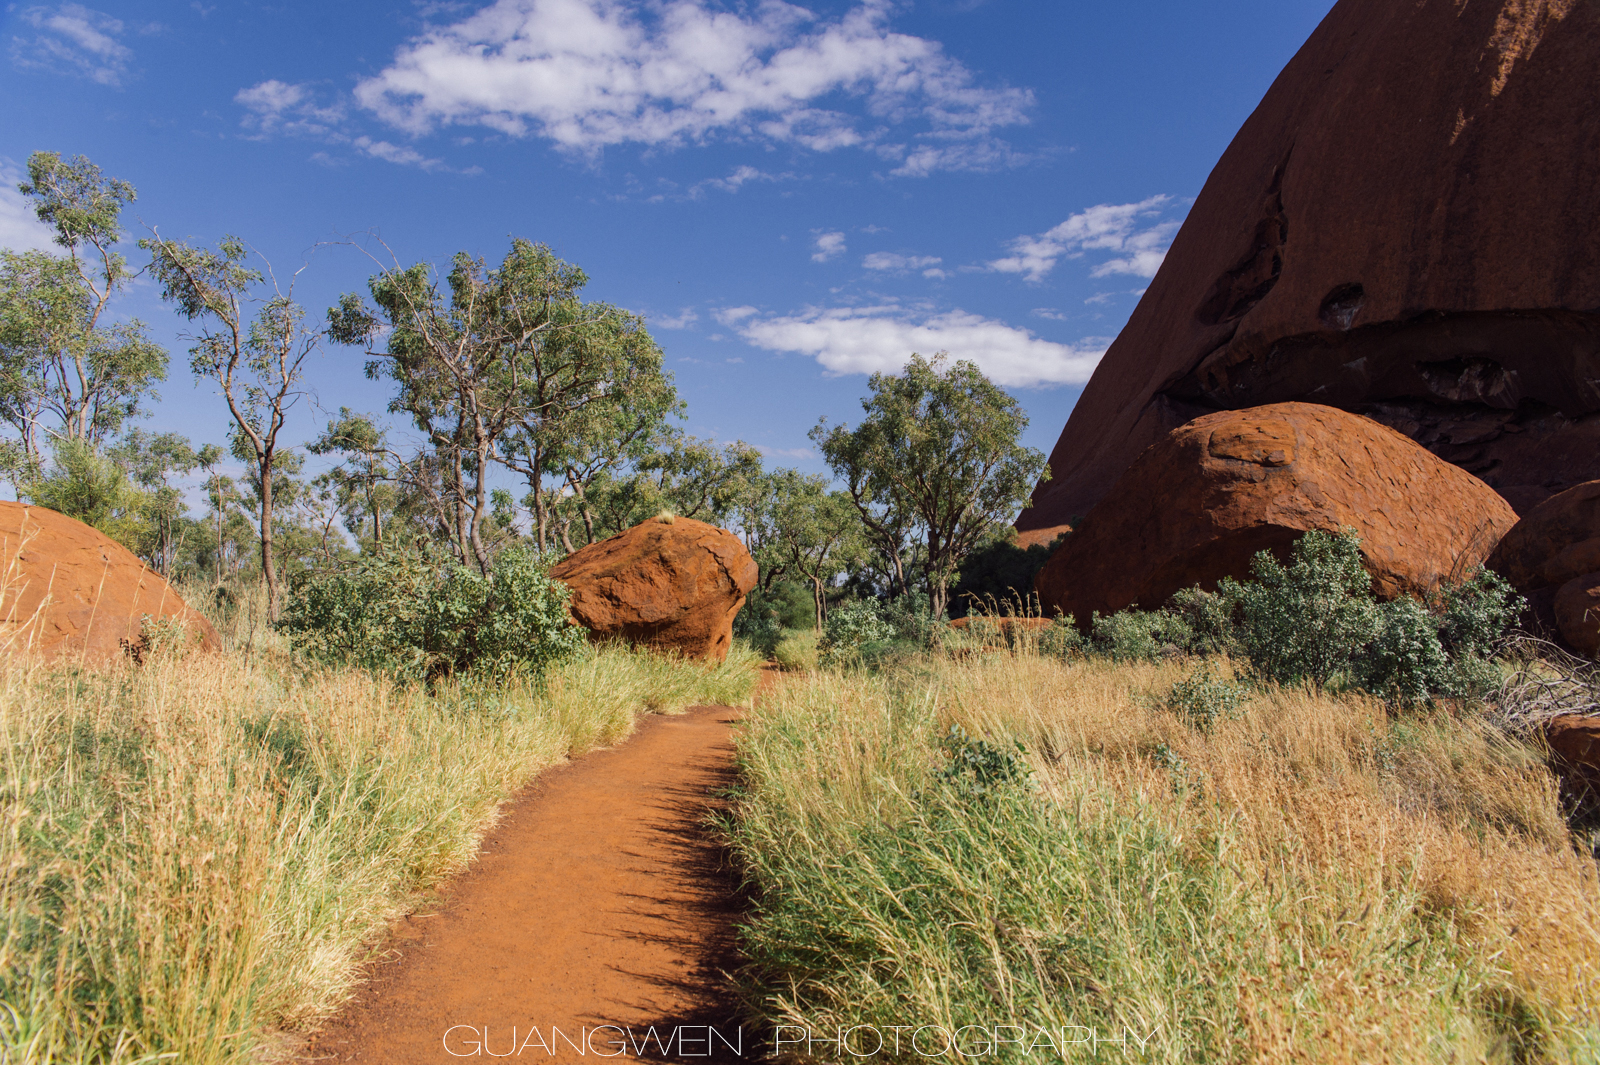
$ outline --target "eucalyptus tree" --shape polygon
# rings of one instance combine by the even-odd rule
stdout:
[[[841,478],[869,536],[879,545],[899,550],[894,538],[909,530],[919,537],[931,608],[936,618],[945,613],[949,586],[960,563],[995,522],[1010,519],[1028,500],[1033,486],[1047,469],[1044,455],[1017,442],[1029,419],[1019,403],[987,379],[973,362],[961,360],[944,370],[945,352],[929,360],[914,353],[901,375],[875,374],[869,380],[870,395],[861,401],[866,417],[854,430],[820,421],[810,434],[837,477]]]
[[[194,377],[212,381],[226,402],[234,423],[232,450],[251,465],[250,476],[255,487],[262,571],[268,589],[269,613],[275,619],[281,606],[280,580],[274,552],[275,506],[279,464],[292,455],[292,450],[279,440],[289,411],[302,395],[303,363],[318,346],[323,333],[307,327],[303,308],[293,299],[293,280],[285,291],[267,264],[265,273],[245,264],[250,253],[242,239],[226,235],[213,250],[153,235],[139,242],[152,256],[151,269],[165,296],[188,321],[203,323],[190,350]]]
[[[663,369],[663,354],[646,330],[642,317],[605,303],[589,303],[581,307],[578,325],[554,336],[525,379],[526,410],[507,442],[502,460],[526,477],[538,544],[546,547],[552,509],[560,509],[559,535],[567,551],[574,549],[567,532],[573,514],[582,520],[587,542],[595,541],[595,515],[588,499],[588,488],[602,475],[644,460],[671,438],[666,419],[683,411],[670,374]]]
[[[826,478],[819,475],[805,475],[794,469],[778,469],[763,477],[759,490],[744,509],[743,521],[747,544],[760,564],[765,587],[787,573],[805,578],[812,591],[816,630],[821,633],[826,617],[826,589],[831,580],[856,560],[865,546],[861,523],[850,495],[839,491],[828,491]]]
[[[179,534],[186,512],[182,491],[170,482],[171,476],[189,474],[199,463],[199,457],[186,437],[172,432],[153,434],[139,428],[133,428],[107,453],[121,463],[135,482],[146,491],[144,510],[150,522],[148,542],[142,553],[162,576],[170,578],[181,544]]]
[[[388,445],[386,432],[368,415],[353,412],[347,407],[342,407],[337,418],[329,422],[326,430],[307,447],[314,454],[339,456],[341,461],[324,475],[341,499],[341,506],[348,515],[347,528],[361,542],[370,519],[372,549],[381,552],[384,544],[385,515],[394,511],[399,495],[394,483],[407,471],[407,465]]]
[[[540,420],[556,417],[569,396],[602,393],[607,383],[601,370],[570,366],[573,351],[585,351],[588,334],[604,312],[586,306],[577,295],[588,281],[582,270],[559,259],[545,246],[517,238],[499,267],[490,269],[483,259],[459,253],[442,281],[428,264],[384,269],[368,281],[375,311],[356,294],[346,294],[329,313],[331,335],[339,342],[367,349],[369,377],[392,379],[400,388],[389,409],[409,416],[435,450],[443,493],[448,501],[455,549],[462,562],[473,561],[487,575],[491,560],[481,529],[491,507],[492,463],[507,461],[506,437],[514,431],[531,434],[510,453],[527,455],[518,465],[537,483],[545,467]]]
[[[97,445],[137,412],[166,374],[167,352],[148,338],[145,325],[136,319],[113,323],[107,308],[135,275],[115,248],[122,241],[121,210],[137,196],[129,182],[104,176],[98,167],[82,155],[67,161],[55,152],[35,152],[28,161],[29,179],[18,186],[65,253],[0,251],[0,417],[16,429],[28,458],[37,465],[41,458],[41,430],[54,437]],[[40,426],[48,417],[55,425]]]

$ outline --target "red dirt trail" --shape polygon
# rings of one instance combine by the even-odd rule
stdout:
[[[698,707],[681,716],[650,716],[627,741],[545,772],[510,805],[469,869],[446,888],[437,912],[403,920],[355,1002],[310,1040],[301,1061],[422,1065],[510,1055],[516,1061],[572,1062],[610,1055],[622,1061],[737,1060],[724,1043],[741,1037],[723,974],[731,966],[736,884],[721,852],[701,822],[732,778],[730,729],[742,712],[728,707]],[[759,1057],[754,1030],[744,1030],[743,1057]],[[652,1025],[658,1035],[652,1044],[644,1034]]]

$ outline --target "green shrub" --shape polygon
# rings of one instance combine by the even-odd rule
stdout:
[[[550,560],[526,548],[509,548],[498,556],[488,577],[452,561],[440,563],[410,552],[367,557],[339,571],[311,576],[294,589],[280,625],[298,649],[314,659],[333,664],[348,664],[404,678],[429,679],[470,672],[500,680],[514,671],[537,675],[583,646],[584,632],[568,620],[568,588],[547,575]]]
[[[1146,611],[1126,609],[1105,617],[1094,614],[1091,624],[1091,637],[1095,651],[1116,661],[1157,660],[1168,648],[1181,652],[1189,650],[1195,635],[1183,617],[1162,610]]]
[[[937,775],[937,779],[963,798],[979,798],[1002,788],[1023,786],[1032,778],[1032,771],[1026,761],[1026,752],[1020,742],[1014,740],[1010,748],[996,746],[983,739],[969,736],[960,725],[952,725],[939,746],[949,762]]]
[[[1446,690],[1451,665],[1440,642],[1438,621],[1417,600],[1404,596],[1377,606],[1378,632],[1355,660],[1355,678],[1364,688],[1402,705],[1415,705],[1425,702],[1431,694]]]
[[[925,597],[904,595],[886,602],[874,599],[854,599],[835,608],[829,613],[820,647],[822,661],[829,664],[872,659],[899,648],[914,650],[925,649],[931,641],[935,623]]]
[[[1206,662],[1192,674],[1174,685],[1165,701],[1166,708],[1191,727],[1209,733],[1218,721],[1233,718],[1249,694],[1248,687],[1218,676],[1210,662]]]
[[[1213,654],[1231,651],[1236,643],[1234,620],[1236,605],[1234,599],[1224,594],[1206,592],[1197,587],[1178,590],[1168,601],[1163,610],[1182,621],[1190,633],[1189,645],[1184,650],[1197,654]]]
[[[810,590],[794,581],[777,581],[767,588],[757,587],[748,595],[744,606],[734,618],[733,633],[747,640],[754,649],[770,657],[787,630],[805,629],[814,626],[814,606]]]
[[[1069,614],[1064,615],[1057,613],[1052,620],[1050,626],[1040,633],[1038,645],[1039,652],[1044,655],[1063,658],[1077,657],[1087,652],[1088,644],[1076,624],[1075,618]]]
[[[1284,683],[1308,681],[1321,686],[1336,674],[1348,671],[1356,654],[1377,635],[1381,619],[1360,554],[1360,539],[1349,531],[1336,535],[1313,529],[1293,545],[1289,566],[1282,565],[1268,550],[1257,553],[1252,562],[1253,580],[1242,584],[1225,579],[1218,590],[1238,604],[1240,643],[1256,670],[1266,678]]]

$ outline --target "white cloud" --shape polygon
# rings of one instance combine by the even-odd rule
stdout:
[[[233,100],[247,110],[240,124],[261,138],[280,133],[314,138],[332,145],[346,146],[363,155],[398,165],[415,166],[428,171],[452,169],[441,159],[426,156],[416,149],[363,135],[353,137],[345,131],[347,115],[342,103],[319,104],[316,91],[310,83],[289,83],[271,79],[237,91]],[[316,152],[311,159],[329,165],[338,165],[341,161],[324,152]],[[478,169],[472,168],[462,173],[477,173]]]
[[[412,147],[397,146],[387,141],[375,140],[366,136],[359,136],[350,143],[355,149],[371,157],[399,165],[415,165],[425,170],[448,169],[441,159],[426,157]]]
[[[777,448],[754,443],[753,447],[764,456],[771,457],[779,457],[797,460],[804,460],[816,457],[816,452],[810,448]]]
[[[29,250],[61,250],[53,244],[54,231],[38,220],[30,201],[19,192],[17,186],[24,176],[16,168],[0,161],[0,248],[18,252]]]
[[[942,258],[933,256],[908,256],[883,252],[875,252],[867,255],[863,261],[863,267],[870,270],[889,271],[922,270],[926,276],[936,275],[942,277],[945,272],[927,269],[942,263]]]
[[[691,308],[683,308],[677,316],[659,316],[651,319],[651,324],[657,327],[670,330],[679,330],[687,328],[699,319],[698,314]]]
[[[730,193],[737,193],[741,186],[752,181],[767,182],[777,182],[793,180],[796,175],[788,172],[773,174],[748,165],[741,165],[733,170],[726,178],[714,178],[701,181],[690,187],[687,194],[690,199],[700,199],[707,188],[715,189]]]
[[[758,308],[746,305],[729,308],[723,308],[713,312],[713,316],[719,323],[732,328],[737,328],[739,323],[759,313]]]
[[[1069,320],[1069,316],[1053,308],[1035,308],[1030,313],[1034,316],[1051,320],[1064,321]]]
[[[844,233],[835,231],[818,234],[814,242],[815,252],[811,257],[812,261],[822,263],[847,251],[847,247]]]
[[[966,66],[945,54],[939,42],[891,31],[888,24],[895,0],[864,0],[837,19],[822,19],[800,6],[773,0],[730,11],[705,0],[500,0],[458,22],[429,30],[400,48],[390,66],[355,87],[356,100],[388,123],[415,134],[450,125],[482,125],[516,137],[534,135],[582,154],[625,143],[670,146],[703,141],[717,134],[798,145],[821,152],[858,145],[899,163],[897,174],[920,175],[939,169],[988,169],[1017,162],[1017,154],[992,136],[996,129],[1025,122],[1034,97],[1026,90],[978,87]],[[846,98],[860,102],[854,114],[830,108]]]
[[[859,308],[811,308],[794,315],[767,318],[751,317],[736,326],[744,340],[763,349],[809,354],[833,375],[900,371],[913,351],[927,355],[947,350],[953,358],[974,361],[995,383],[1012,388],[1086,382],[1106,348],[1098,338],[1075,346],[1042,340],[1027,330],[959,310],[936,314],[919,314],[891,306]]]
[[[1177,220],[1156,222],[1174,200],[1170,195],[1156,195],[1140,202],[1120,205],[1101,204],[1076,214],[1042,234],[1015,238],[1007,244],[1012,255],[986,264],[992,271],[1022,274],[1029,281],[1040,282],[1062,258],[1079,258],[1089,251],[1106,251],[1123,254],[1099,265],[1091,273],[1092,278],[1124,273],[1151,278],[1159,267],[1171,238],[1180,224]]]
[[[119,85],[134,53],[117,39],[126,29],[124,23],[108,14],[73,3],[65,3],[53,8],[40,6],[24,9],[18,17],[19,22],[38,31],[31,39],[13,35],[10,49],[13,62],[20,67],[49,70],[80,75],[100,84],[114,87]]]

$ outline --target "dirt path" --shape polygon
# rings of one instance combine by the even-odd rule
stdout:
[[[699,707],[683,715],[646,717],[630,740],[542,774],[511,806],[471,868],[448,888],[435,914],[404,920],[358,1000],[311,1041],[303,1060],[418,1065],[455,1061],[464,1056],[564,1062],[606,1056],[627,1060],[737,1059],[727,1045],[743,1038],[744,1058],[759,1057],[753,1030],[740,1033],[721,974],[731,963],[734,882],[721,854],[700,825],[716,790],[732,782],[730,728],[741,712],[727,707]]]

